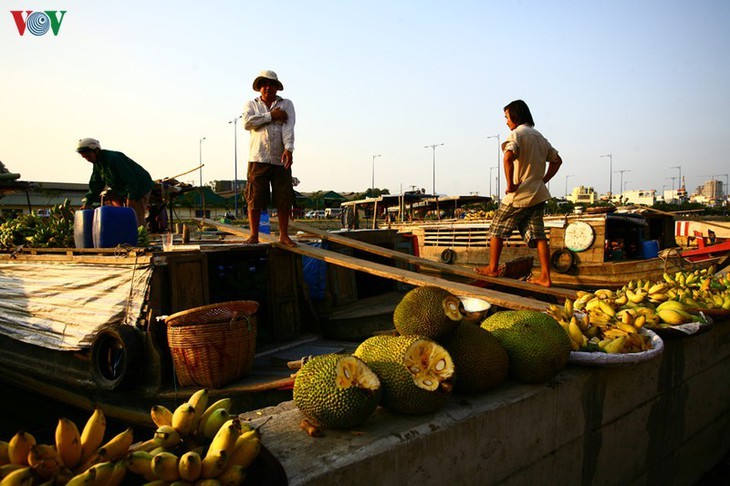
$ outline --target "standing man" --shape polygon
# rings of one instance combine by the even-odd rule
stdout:
[[[86,209],[100,201],[102,191],[108,186],[115,193],[122,198],[125,205],[133,209],[136,214],[138,226],[145,226],[145,215],[154,183],[148,172],[141,166],[121,152],[100,149],[99,141],[92,138],[83,138],[78,142],[77,151],[84,159],[93,164],[93,169],[89,184],[89,190],[83,199],[81,209]]]
[[[509,238],[514,229],[518,229],[522,237],[530,248],[537,248],[541,271],[539,277],[528,281],[535,284],[547,287],[551,286],[549,245],[545,231],[543,219],[546,203],[551,197],[546,185],[557,173],[562,163],[562,159],[546,138],[534,128],[535,124],[528,106],[523,100],[515,100],[504,107],[506,123],[511,131],[507,139],[502,145],[504,170],[507,183],[506,194],[490,225],[490,265],[476,268],[477,273],[495,277],[500,276],[499,262],[504,240]]]
[[[272,201],[277,210],[279,227],[279,242],[290,247],[297,246],[288,234],[289,219],[294,200],[291,165],[293,161],[295,113],[293,104],[290,100],[279,97],[276,92],[284,89],[275,72],[264,69],[254,81],[252,88],[260,93],[259,97],[246,103],[243,114],[244,128],[250,132],[249,159],[245,192],[251,236],[245,242],[249,244],[257,244],[259,240],[259,226],[261,213]]]

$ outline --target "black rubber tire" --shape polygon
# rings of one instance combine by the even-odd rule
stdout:
[[[570,272],[575,266],[576,261],[574,252],[566,248],[553,251],[550,261],[552,269],[559,273],[564,274]]]
[[[138,376],[142,368],[144,355],[142,337],[136,329],[127,325],[116,324],[100,330],[93,342],[91,350],[91,369],[93,380],[100,389],[107,391],[122,389],[130,385]]]
[[[443,263],[447,263],[448,264],[453,263],[456,259],[456,253],[454,250],[450,249],[446,249],[442,251],[440,258]]]

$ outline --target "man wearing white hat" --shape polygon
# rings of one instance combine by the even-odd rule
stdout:
[[[92,138],[83,138],[78,142],[77,151],[84,159],[93,164],[93,170],[89,182],[89,189],[84,198],[81,209],[85,209],[100,201],[101,193],[107,186],[118,195],[125,199],[124,204],[135,210],[138,226],[145,226],[145,213],[154,183],[149,173],[141,166],[121,152],[101,149],[99,141]]]
[[[265,69],[253,81],[253,90],[261,93],[259,97],[246,103],[242,116],[245,129],[250,132],[249,157],[245,194],[251,235],[245,242],[252,244],[258,243],[261,212],[272,202],[277,211],[279,227],[279,241],[288,246],[296,246],[288,234],[289,219],[294,200],[291,165],[293,161],[295,113],[293,104],[290,100],[279,97],[276,92],[284,89],[275,72]]]

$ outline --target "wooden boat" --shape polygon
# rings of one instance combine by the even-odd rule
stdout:
[[[353,256],[353,251],[327,250],[301,243],[295,249],[282,246],[264,234],[261,241],[273,243],[257,245],[215,241],[189,245],[174,245],[173,251],[161,251],[159,247],[116,249],[24,249],[0,254],[0,380],[88,411],[100,404],[108,416],[136,425],[150,427],[149,410],[155,403],[174,408],[203,386],[180,382],[181,372],[174,361],[165,317],[204,307],[248,300],[261,304],[256,314],[258,331],[253,370],[209,390],[211,397],[231,397],[234,410],[246,411],[290,400],[293,380],[285,363],[306,356],[354,349],[358,341],[333,340],[321,334],[320,320],[306,289],[300,255],[325,261],[339,269],[330,276],[334,303],[344,304],[355,272],[373,277],[355,288],[354,302],[379,288],[395,306],[394,285],[439,285],[466,297],[476,297],[505,308],[544,310],[546,302],[414,272],[401,262],[391,265]],[[248,232],[236,226],[214,223],[221,230],[245,236]],[[341,304],[330,307],[333,320],[346,320]],[[390,282],[390,286],[379,283],[375,278]],[[400,241],[408,241],[394,231]],[[382,249],[404,255],[399,250]]]
[[[551,277],[554,285],[578,289],[617,288],[634,279],[660,280],[663,273],[707,268],[714,264],[719,268],[728,263],[720,256],[709,254],[699,255],[691,260],[684,258],[674,239],[674,222],[671,216],[646,212],[629,211],[623,212],[616,211],[594,214],[570,215],[546,218],[545,222],[551,249]],[[420,255],[425,258],[469,267],[487,265],[489,260],[488,221],[452,220],[429,224],[415,223],[396,225],[399,231],[411,233],[417,238]],[[536,254],[515,233],[505,244],[501,260]],[[539,266],[533,267],[533,275],[539,275]]]

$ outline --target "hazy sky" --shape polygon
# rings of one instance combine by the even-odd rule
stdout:
[[[257,96],[250,85],[261,69],[275,70],[286,88],[279,94],[293,101],[297,114],[294,174],[302,181],[297,190],[363,191],[370,187],[374,169],[375,186],[397,193],[413,186],[433,190],[433,150],[424,146],[445,143],[436,148],[436,192],[449,195],[496,192],[497,142],[508,135],[502,108],[513,99],[525,99],[532,111],[537,127],[559,151],[565,163],[551,185],[552,195],[561,196],[574,185],[592,186],[602,194],[609,190],[611,153],[613,172],[622,170],[625,189],[670,189],[680,169],[690,191],[712,176],[727,182],[730,141],[725,118],[730,111],[730,5],[726,0],[432,1],[201,1],[7,0],[0,9],[0,87],[0,161],[27,181],[87,182],[92,167],[73,150],[79,137],[97,137],[104,148],[122,151],[148,169],[154,179],[173,176],[198,166],[202,147],[203,182],[234,179],[234,132],[238,142],[238,179],[245,179],[249,136],[239,122],[236,128],[228,122],[241,114],[244,102]],[[57,34],[20,36],[11,11],[67,10]],[[613,192],[621,191],[621,174],[613,173]],[[198,184],[199,171],[180,178]]]

